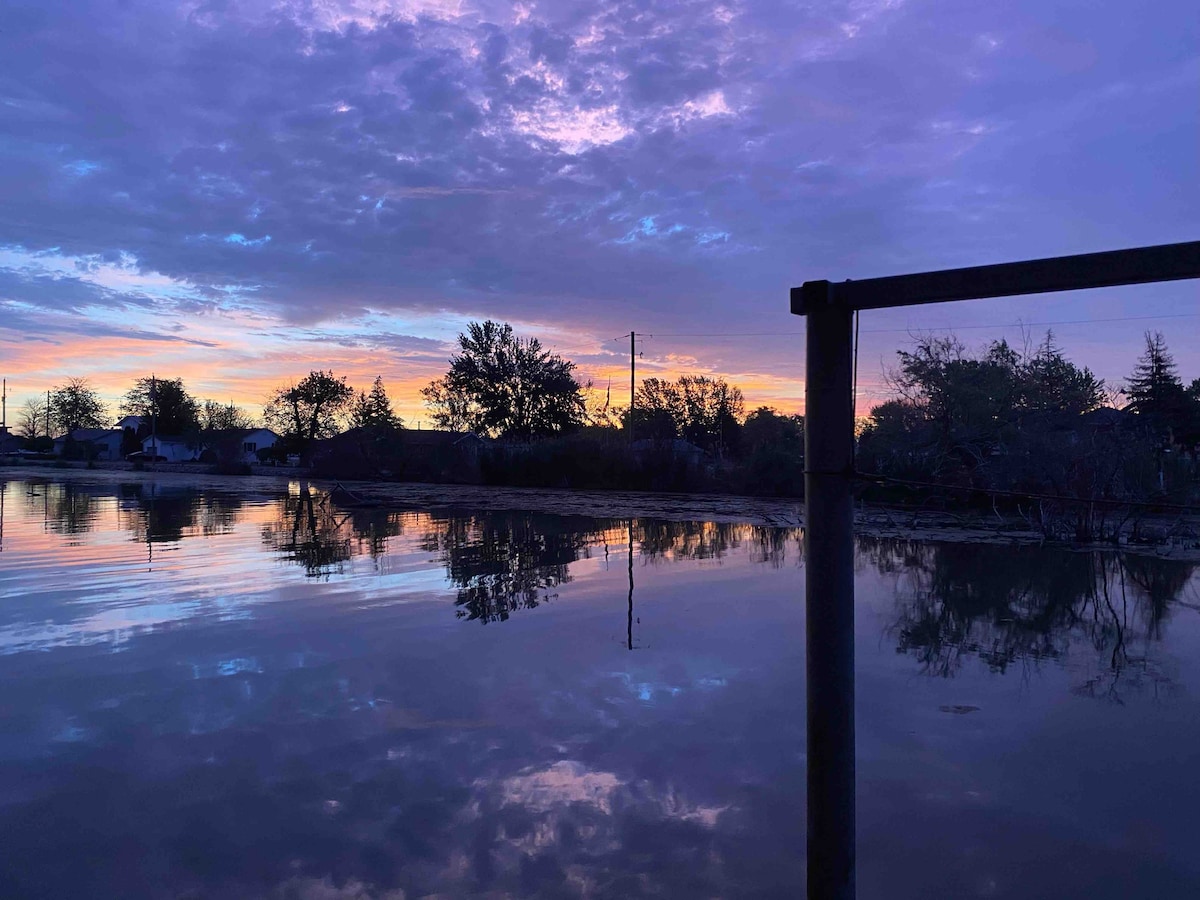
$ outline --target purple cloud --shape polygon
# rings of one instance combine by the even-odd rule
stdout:
[[[850,277],[1196,238],[1200,26],[1191,3],[1172,0],[1139,15],[1071,3],[857,0],[822,4],[647,2],[520,4],[482,2],[162,3],[89,1],[10,5],[0,40],[0,192],[0,246],[79,259],[127,259],[180,287],[171,294],[59,284],[58,306],[84,290],[88,305],[117,309],[146,303],[183,319],[230,304],[310,327],[374,314],[494,316],[597,336],[628,330],[710,333],[801,328],[787,316],[787,288],[810,277]],[[751,363],[781,376],[796,373],[794,343],[703,349],[732,372]],[[1066,319],[1133,307],[1132,293],[1057,301]],[[48,286],[13,269],[0,287],[8,301],[45,304]],[[1010,321],[1025,307],[1004,303],[939,318]],[[1166,311],[1195,294],[1176,286],[1155,292]]]

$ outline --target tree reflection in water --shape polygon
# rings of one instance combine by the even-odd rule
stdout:
[[[451,581],[458,589],[457,614],[460,618],[484,622],[505,621],[516,609],[531,609],[557,596],[555,588],[570,581],[569,564],[590,555],[592,547],[601,539],[606,529],[547,514],[512,512],[495,512],[484,516],[452,517],[433,521],[434,529],[427,530],[421,545],[426,551],[439,554]]]
[[[166,543],[177,542],[187,535],[196,534],[208,536],[230,532],[240,518],[243,502],[239,495],[191,489],[166,489],[154,484],[120,486],[118,498],[126,512],[125,527],[133,533],[135,540],[148,543]]]
[[[48,531],[63,535],[75,535],[87,533],[94,529],[103,497],[112,495],[113,491],[111,487],[100,490],[93,485],[63,482],[30,481],[23,492],[26,508],[31,515],[41,515]]]
[[[777,568],[786,562],[790,548],[799,563],[803,557],[803,528],[781,527],[716,522],[676,521],[644,519],[637,521],[641,557],[652,562],[661,559],[720,559],[731,551],[748,545],[752,562],[765,563]]]
[[[388,538],[403,533],[403,514],[370,507],[341,507],[334,503],[331,495],[301,485],[300,490],[290,492],[277,503],[275,519],[262,528],[263,541],[286,558],[302,566],[309,577],[327,577],[344,571],[343,564],[354,556],[365,555],[377,560],[386,553]]]
[[[1034,547],[920,542],[891,539],[859,538],[859,551],[883,573],[897,577],[897,616],[891,629],[897,640],[897,652],[914,655],[926,673],[946,677],[956,674],[967,658],[978,658],[994,671],[1003,672],[1014,664],[1050,659],[1065,660],[1071,648],[1082,644],[1092,650],[1096,672],[1075,688],[1079,693],[1121,701],[1122,688],[1157,690],[1171,680],[1151,653],[1172,607],[1187,587],[1196,567],[1194,563],[1106,551],[1075,552]]]
[[[28,512],[43,517],[48,532],[66,535],[79,535],[95,530],[106,515],[115,515],[120,528],[131,533],[134,541],[142,543],[174,543],[193,532],[207,536],[230,532],[238,520],[244,502],[238,495],[182,486],[165,486],[154,482],[114,484],[79,482],[29,481],[23,493]]]
[[[376,559],[387,554],[387,540],[407,530],[419,536],[420,549],[436,555],[457,592],[456,613],[460,618],[488,623],[506,620],[517,610],[534,608],[557,597],[556,588],[571,581],[570,565],[611,544],[629,544],[631,561],[634,555],[649,563],[662,559],[718,559],[731,550],[748,544],[753,561],[782,566],[793,550],[800,560],[801,530],[721,523],[594,519],[533,512],[503,511],[474,514],[395,512],[340,504],[333,496],[305,487],[280,501],[275,520],[263,527],[263,539],[286,558],[303,566],[309,576],[324,577],[345,572],[344,562],[365,553]],[[627,628],[627,644],[633,643]]]

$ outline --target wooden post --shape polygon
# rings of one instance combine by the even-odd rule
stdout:
[[[852,309],[833,303],[829,282],[814,282],[806,314],[805,498],[807,706],[807,880],[809,900],[851,900],[855,895],[855,789],[853,507]]]
[[[812,900],[843,900],[854,897],[855,808],[853,522],[852,476],[854,439],[852,319],[855,311],[934,303],[1200,278],[1200,240],[1172,244],[843,282],[809,281],[791,291],[791,312],[807,317],[806,408],[805,432],[808,811],[808,897]]]

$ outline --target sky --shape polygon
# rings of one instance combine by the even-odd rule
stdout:
[[[788,314],[789,288],[808,280],[865,277],[1200,239],[1200,20],[1193,1],[873,0],[738,2],[411,0],[224,0],[172,3],[161,0],[4,0],[0,25],[0,373],[8,379],[10,426],[21,401],[72,376],[86,376],[113,407],[137,376],[182,377],[192,393],[257,409],[267,394],[315,369],[331,369],[362,389],[381,374],[404,418],[428,421],[418,390],[445,371],[456,335],[472,320],[504,320],[578,363],[578,375],[627,403],[630,330],[639,332],[638,377],[710,373],[740,385],[748,404],[803,410],[803,320]],[[970,345],[1053,330],[1068,354],[1115,385],[1133,368],[1145,330],[1162,330],[1186,380],[1200,376],[1200,282],[1177,283],[863,313],[860,325],[859,412],[887,396],[885,373],[918,333],[951,329]]]

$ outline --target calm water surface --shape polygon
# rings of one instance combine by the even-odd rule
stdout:
[[[223,494],[149,480],[129,485],[0,480],[3,514],[0,560],[0,897],[45,897],[761,897],[801,895],[804,875],[803,559],[798,531],[710,524],[568,518],[537,514],[347,509],[322,493]],[[1200,585],[1191,565],[1168,560],[1039,549],[862,540],[857,561],[860,897],[1200,897]]]

